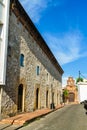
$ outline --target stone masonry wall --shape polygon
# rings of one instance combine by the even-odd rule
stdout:
[[[36,109],[36,89],[39,88],[39,104],[38,108],[45,108],[46,106],[46,93],[48,90],[48,107],[50,107],[50,105],[52,102],[52,91],[55,93],[54,100],[55,105],[58,105],[60,102],[61,81],[62,76],[61,75],[58,71],[53,65],[50,61],[47,56],[38,45],[31,35],[29,33],[17,19],[13,12],[12,14],[11,12],[9,23],[9,33],[8,50],[7,67],[6,82],[6,86],[3,87],[2,100],[2,112],[4,115],[8,114],[8,115],[17,113],[18,101],[18,88],[20,84],[23,84],[23,92],[22,111],[32,111]],[[20,64],[20,54],[24,54],[24,67],[21,67]],[[39,66],[40,68],[40,75],[37,76],[36,73],[36,67]]]

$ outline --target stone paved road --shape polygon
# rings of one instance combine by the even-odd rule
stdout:
[[[54,112],[44,117],[37,120],[22,128],[19,130],[87,130],[87,117],[85,109],[84,109],[82,104],[77,104],[79,105],[71,105],[65,106],[65,107]]]
[[[31,123],[24,127],[20,128],[18,127],[20,126],[10,125],[1,125],[0,123],[0,130],[87,130],[87,115],[84,113],[86,113],[85,109],[84,109],[82,104],[77,104],[79,105],[68,105],[54,112],[53,112],[42,118],[39,118],[35,121]]]

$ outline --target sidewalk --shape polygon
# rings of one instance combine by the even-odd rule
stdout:
[[[4,126],[1,124],[6,124],[4,125],[8,124],[8,126],[13,125],[23,126],[25,123],[28,123],[34,120],[35,120],[35,119],[50,113],[58,109],[63,107],[63,105],[60,105],[54,109],[47,109],[49,108],[37,110],[33,112],[30,112],[17,115],[13,117],[7,118],[0,121],[0,126]],[[4,130],[3,128],[2,130]]]

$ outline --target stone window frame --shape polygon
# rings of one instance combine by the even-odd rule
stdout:
[[[36,75],[39,76],[40,74],[40,67],[41,66],[37,65],[36,70]]]
[[[20,66],[23,67],[24,67],[24,54],[22,52],[20,55]]]

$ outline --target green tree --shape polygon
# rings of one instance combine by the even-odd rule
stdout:
[[[63,98],[64,102],[66,102],[69,96],[69,93],[67,89],[66,88],[63,92]]]
[[[76,84],[79,82],[83,82],[83,78],[79,77],[76,79]]]

